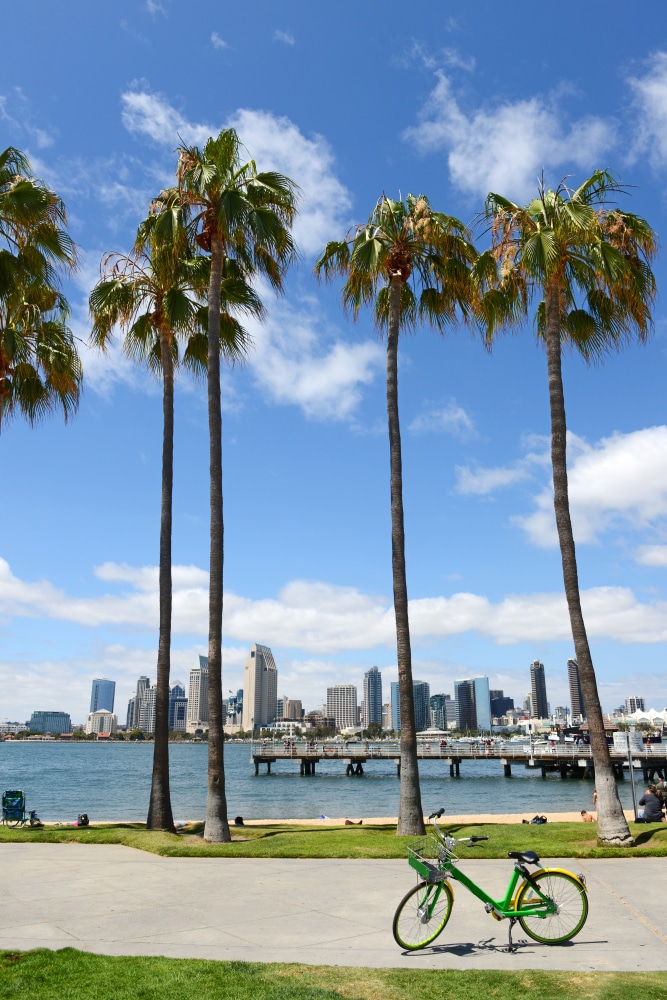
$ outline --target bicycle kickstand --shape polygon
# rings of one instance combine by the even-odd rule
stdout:
[[[518,949],[518,945],[512,941],[512,931],[515,923],[517,922],[516,918],[509,918],[508,946],[502,950],[506,953],[512,954],[516,953]]]

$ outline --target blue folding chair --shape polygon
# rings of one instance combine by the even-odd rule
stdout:
[[[28,824],[31,826],[41,826],[42,824],[37,815],[35,810],[29,811],[26,810],[26,802],[24,793],[20,790],[5,790],[2,795],[2,823],[7,826],[14,828]]]

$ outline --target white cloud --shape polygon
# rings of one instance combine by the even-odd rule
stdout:
[[[433,406],[415,417],[409,425],[409,429],[414,432],[424,432],[447,433],[463,437],[470,437],[476,433],[474,422],[464,409],[453,398],[446,406],[442,407]]]
[[[549,446],[545,439],[533,437],[524,439],[524,445],[530,447],[538,447],[543,450],[529,452],[521,459],[506,467],[490,467],[492,468],[461,466],[456,466],[457,480],[456,493],[467,494],[486,495],[533,477],[536,467],[550,467],[550,459]]]
[[[637,562],[646,566],[661,567],[667,568],[667,545],[659,545],[647,545],[640,547],[635,556]]]
[[[622,524],[630,525],[633,529],[649,527],[667,514],[667,426],[658,426],[625,434],[617,433],[592,446],[576,435],[568,435],[571,456],[568,474],[571,512],[575,538],[578,543],[594,542],[603,531]],[[534,498],[537,509],[532,515],[515,519],[535,545],[544,547],[557,545],[551,487],[546,487]]]
[[[166,17],[166,10],[164,6],[156,0],[146,0],[145,7],[148,13],[155,14],[161,14]]]
[[[243,644],[261,640],[276,648],[297,650],[319,657],[348,651],[395,647],[394,611],[389,599],[364,593],[355,588],[298,580],[288,583],[276,597],[254,600],[229,592],[225,594],[224,637]],[[95,572],[106,583],[122,585],[120,591],[90,598],[72,597],[47,581],[25,582],[13,575],[7,562],[0,559],[0,615],[6,619],[17,617],[53,619],[95,628],[103,625],[154,633],[158,622],[158,572],[156,567],[136,567],[106,563]],[[475,632],[503,646],[523,642],[569,641],[570,628],[564,595],[557,593],[513,594],[496,603],[481,595],[459,592],[450,597],[421,598],[410,602],[411,633],[416,646],[467,632]],[[628,587],[597,587],[581,592],[589,636],[593,639],[611,639],[625,643],[654,643],[667,641],[667,601],[640,602]],[[206,636],[208,620],[207,573],[196,566],[175,566],[173,570],[173,635]]]
[[[327,141],[319,134],[307,138],[289,118],[258,110],[240,109],[233,113],[226,122],[217,124],[192,124],[162,95],[152,93],[139,83],[122,95],[122,120],[128,131],[146,136],[171,150],[181,137],[186,142],[203,144],[209,136],[217,134],[221,127],[235,127],[248,151],[256,161],[260,170],[277,170],[295,179],[301,188],[301,203],[294,234],[299,246],[305,254],[311,255],[321,250],[332,234],[343,233],[351,199],[348,191],[335,175],[333,155]]]
[[[54,135],[50,132],[33,124],[31,120],[30,104],[20,88],[15,88],[11,100],[4,95],[0,95],[0,121],[4,122],[17,133],[24,132],[35,141],[39,149],[47,148],[54,143]],[[11,114],[9,110],[10,104],[15,105],[15,113]]]
[[[211,35],[211,42],[215,48],[219,50],[223,50],[229,48],[228,44],[215,30]]]
[[[667,52],[658,51],[649,59],[647,72],[643,76],[630,78],[628,82],[633,92],[638,113],[636,124],[637,132],[637,142],[632,154],[636,157],[640,152],[647,152],[651,163],[656,167],[664,167],[667,163]]]
[[[614,143],[614,127],[610,122],[595,116],[585,116],[570,124],[565,123],[555,100],[538,96],[512,102],[508,101],[478,107],[467,114],[460,106],[448,76],[438,70],[436,85],[420,117],[421,123],[406,130],[403,137],[424,152],[446,150],[451,180],[465,193],[484,196],[491,190],[522,201],[536,191],[536,179],[544,166],[551,172],[568,165],[585,168],[595,166]]]
[[[276,29],[273,36],[274,41],[278,41],[283,43],[289,46],[295,46],[295,38],[290,32]]]
[[[351,344],[336,338],[335,331],[328,332],[326,322],[314,302],[305,302],[296,307],[288,302],[266,295],[270,313],[264,323],[248,324],[253,336],[254,347],[248,358],[248,365],[255,379],[276,403],[299,405],[308,418],[342,420],[351,418],[361,400],[363,387],[373,380],[384,362],[384,352],[375,339]]]

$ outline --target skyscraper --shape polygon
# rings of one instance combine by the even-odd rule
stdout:
[[[362,723],[365,728],[372,723],[382,724],[382,676],[377,666],[373,666],[365,673],[363,685],[364,699],[364,711],[362,717]]]
[[[187,722],[187,698],[185,692],[185,687],[182,682],[178,680],[170,687],[168,725],[170,730],[179,731],[185,731]]]
[[[547,719],[549,715],[546,687],[544,665],[538,660],[534,660],[530,666],[531,688],[531,707],[533,717],[541,719]]]
[[[142,703],[147,691],[150,687],[150,680],[147,676],[141,675],[138,680],[135,696],[129,700],[126,725],[128,731],[140,728],[140,720]]]
[[[645,712],[645,701],[644,697],[637,696],[633,697],[629,697],[625,699],[625,714],[634,714],[636,711]]]
[[[415,714],[415,723],[416,731],[419,732],[429,727],[431,722],[430,711],[430,685],[426,682],[413,679],[413,694]],[[392,729],[397,732],[401,730],[400,709],[400,695],[398,682],[391,682],[391,701]]]
[[[326,715],[335,719],[336,728],[340,729],[358,726],[357,715],[357,688],[353,685],[335,685],[327,689]]]
[[[572,715],[572,721],[585,718],[585,707],[581,685],[578,664],[576,659],[569,658],[567,662],[568,677]]]
[[[447,714],[446,703],[451,700],[451,696],[443,693],[438,693],[430,696],[430,723],[432,727],[444,731],[447,727]]]
[[[491,730],[491,715],[488,676],[478,676],[473,678],[462,679],[455,682],[456,722],[458,730],[487,731]]]
[[[90,706],[90,713],[103,710],[113,713],[115,694],[115,681],[102,678],[92,680],[92,686]]]
[[[208,660],[206,656],[199,655],[199,666],[190,670],[189,681],[186,730],[193,733],[196,729],[208,727]]]
[[[277,687],[278,671],[270,647],[254,643],[244,664],[243,711],[243,729],[251,732],[271,725],[276,720],[277,704]]]

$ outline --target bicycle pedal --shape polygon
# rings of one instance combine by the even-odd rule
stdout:
[[[499,915],[491,904],[485,904],[485,911],[491,915],[496,921],[500,922],[503,918]]]

